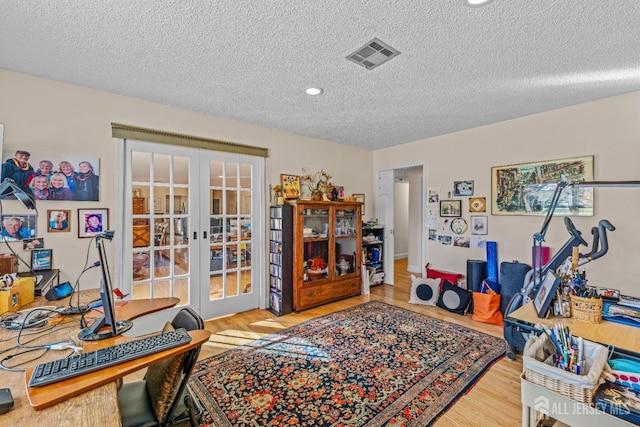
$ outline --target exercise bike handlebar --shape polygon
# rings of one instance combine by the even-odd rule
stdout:
[[[577,230],[571,219],[567,216],[564,217],[564,222],[565,226],[568,231],[581,245],[588,246],[588,244],[584,239],[581,234],[581,232]]]
[[[580,254],[580,257],[586,258],[590,258],[593,254],[597,253],[599,248],[599,243],[600,239],[599,235],[599,231],[598,227],[592,227],[591,232],[593,236],[592,243],[591,251],[589,253],[585,254]]]
[[[598,232],[600,237],[600,250],[593,254],[588,257],[588,262],[599,258],[605,255],[608,251],[608,245],[607,230],[611,231],[615,231],[616,228],[607,220],[599,220],[598,228]]]

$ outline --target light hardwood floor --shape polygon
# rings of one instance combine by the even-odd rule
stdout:
[[[371,288],[371,295],[361,295],[300,312],[278,317],[266,310],[258,309],[206,321],[206,328],[213,333],[209,343],[204,345],[200,355],[200,359],[219,353],[313,318],[360,304],[367,301],[378,300],[424,314],[432,317],[462,325],[499,337],[503,336],[503,327],[471,321],[471,315],[462,316],[450,313],[440,308],[408,304],[411,273],[407,272],[407,263],[406,259],[395,261],[395,285],[381,285]],[[502,426],[509,427],[521,425],[520,383],[519,376],[522,370],[522,360],[519,354],[515,361],[511,361],[505,357],[490,368],[469,392],[465,395],[433,425],[441,427],[456,426]]]

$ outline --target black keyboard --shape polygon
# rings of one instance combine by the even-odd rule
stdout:
[[[128,361],[149,355],[191,342],[191,337],[185,329],[180,328],[175,330],[150,336],[85,353],[37,365],[34,370],[28,384],[31,387],[43,386],[92,372]]]

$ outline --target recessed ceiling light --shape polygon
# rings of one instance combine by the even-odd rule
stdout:
[[[493,0],[463,0],[464,4],[471,7],[478,7],[483,6],[487,4]]]
[[[309,95],[315,96],[323,93],[323,90],[320,88],[314,87],[310,87],[304,90]]]

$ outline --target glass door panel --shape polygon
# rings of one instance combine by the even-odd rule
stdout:
[[[336,248],[335,273],[337,276],[350,274],[357,271],[356,246],[357,224],[358,218],[355,210],[336,210],[335,221],[335,236]]]
[[[304,281],[312,281],[321,280],[329,277],[329,266],[330,262],[329,257],[329,238],[328,234],[330,223],[329,209],[307,209],[304,211],[303,232],[305,245],[304,250],[304,260],[306,261],[304,277]]]
[[[252,185],[255,166],[250,162],[229,160],[209,159],[207,163],[209,187],[207,191],[209,212],[207,225],[209,233],[208,244],[208,260],[209,288],[206,296],[210,303],[210,309],[219,313],[228,311],[227,305],[231,303],[242,306],[241,300],[253,301],[249,304],[255,304],[258,300],[259,295],[254,293],[255,289],[251,285],[256,274],[252,260],[252,251],[255,236],[252,232],[256,210]]]
[[[185,306],[190,304],[189,284],[192,279],[191,275],[189,242],[186,225],[189,221],[188,207],[189,199],[189,156],[168,152],[167,147],[155,147],[151,144],[133,142],[138,148],[131,150],[131,173],[130,182],[134,203],[132,219],[132,246],[131,265],[132,295],[133,299],[144,298],[156,298],[168,296],[177,296]]]

